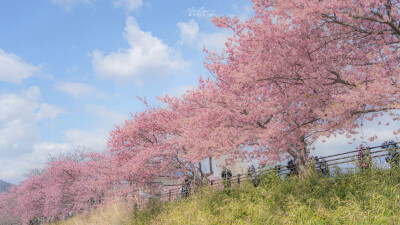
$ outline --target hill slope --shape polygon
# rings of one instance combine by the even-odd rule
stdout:
[[[8,190],[9,188],[10,186],[11,188],[11,184],[8,183],[1,180],[0,181],[0,193]]]
[[[281,180],[274,175],[265,176],[262,180],[262,184],[255,189],[250,182],[230,190],[220,191],[204,188],[202,192],[182,201],[163,204],[155,204],[147,210],[137,213],[130,212],[125,208],[112,207],[108,209],[103,209],[102,213],[95,213],[90,216],[74,218],[61,224],[94,224],[95,217],[102,217],[103,224],[118,221],[117,224],[297,224],[301,223],[306,224],[400,224],[400,170],[373,170],[354,174],[338,174],[334,177],[324,177],[314,174],[302,179],[295,177],[285,180]]]

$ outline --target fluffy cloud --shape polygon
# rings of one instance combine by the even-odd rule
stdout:
[[[41,103],[39,109],[36,114],[37,114],[37,118],[38,120],[49,119],[53,119],[53,120],[57,118],[59,114],[63,113],[64,111],[58,107],[47,103]]]
[[[16,183],[22,180],[28,169],[40,168],[44,166],[49,155],[57,155],[80,146],[85,146],[91,151],[100,152],[106,149],[110,130],[112,129],[114,124],[118,124],[129,118],[129,115],[120,114],[116,112],[108,110],[105,106],[89,104],[85,106],[85,112],[98,120],[96,127],[87,130],[77,129],[66,129],[64,132],[63,142],[42,142],[38,132],[38,123],[43,120],[48,119],[54,119],[63,111],[57,107],[41,101],[40,89],[37,87],[32,87],[17,94],[4,93],[0,93],[0,107],[5,110],[0,110],[0,166],[0,179],[5,180],[9,182]]]
[[[32,143],[29,147],[30,151],[17,155],[6,158],[0,158],[0,163],[3,167],[0,167],[0,179],[5,180],[9,182],[16,183],[20,181],[28,171],[30,169],[41,168],[45,166],[45,163],[50,155],[55,156],[74,148],[74,145],[67,143],[41,142],[36,143]]]
[[[89,151],[97,152],[101,152],[105,150],[107,146],[107,143],[109,134],[109,130],[104,128],[102,129],[95,129],[87,131],[79,129],[68,129],[65,133],[65,139],[72,143],[78,144],[89,148],[91,150]]]
[[[103,53],[97,50],[92,53],[92,64],[95,71],[100,77],[113,79],[117,81],[132,80],[140,83],[143,76],[152,76],[156,75],[160,76],[168,74],[170,71],[184,68],[188,63],[181,59],[180,53],[172,49],[161,40],[156,37],[152,36],[151,32],[145,32],[140,29],[136,21],[133,17],[128,17],[126,22],[125,33],[125,37],[128,42],[130,47],[127,49],[122,49],[104,56]]]
[[[51,0],[52,3],[67,11],[71,11],[72,8],[76,6],[83,5],[88,5],[93,4],[93,3],[98,0]],[[129,11],[133,11],[139,8],[143,5],[143,1],[141,0],[113,0],[114,6],[117,7],[121,7],[125,8]]]
[[[19,180],[24,172],[25,168],[29,168],[43,162],[35,149],[34,145],[40,138],[38,131],[38,123],[46,119],[55,119],[63,110],[53,105],[41,101],[41,96],[40,89],[35,86],[22,91],[19,93],[0,93],[0,124],[0,165],[0,179],[4,179],[8,181],[15,182]]]
[[[203,49],[204,46],[210,50],[220,50],[225,47],[225,43],[230,34],[226,33],[220,33],[216,32],[218,33],[211,33],[207,34],[201,33],[199,38],[200,38],[199,42],[197,43],[197,47]]]
[[[101,125],[102,126],[87,130],[77,129],[70,129],[66,130],[64,139],[76,145],[82,145],[88,147],[91,151],[100,152],[106,149],[109,136],[109,133],[115,124],[119,124],[129,118],[129,115],[124,114],[120,114],[113,111],[109,111],[106,107],[101,105],[87,104],[85,106],[85,110],[88,114],[96,117]]]
[[[129,11],[133,11],[138,8],[140,8],[143,4],[142,0],[114,0],[114,6],[117,7],[124,7]]]
[[[0,156],[4,150],[5,151],[12,149],[17,140],[24,139],[34,139],[38,138],[36,127],[38,122],[45,119],[53,119],[63,112],[59,107],[45,103],[40,103],[41,98],[40,89],[34,86],[17,94],[4,93],[0,94],[0,117],[0,137],[4,140],[0,142]]]
[[[69,11],[75,6],[82,5],[86,5],[90,4],[95,0],[51,0],[53,4],[54,4],[67,11]]]
[[[320,156],[324,156],[341,153],[353,150],[355,150],[361,143],[370,147],[377,146],[381,145],[384,141],[393,140],[400,141],[398,136],[394,135],[392,132],[399,129],[399,125],[386,113],[381,117],[376,119],[376,121],[364,121],[364,125],[363,128],[358,130],[359,134],[355,135],[355,140],[351,140],[354,138],[348,138],[344,135],[337,135],[336,137],[324,138],[322,137],[314,143],[315,151],[311,152],[313,155]],[[375,135],[377,135],[377,139],[371,142],[367,138]],[[378,123],[381,122],[381,125]],[[388,125],[384,125],[388,123]]]
[[[128,115],[124,114],[120,114],[113,111],[108,111],[106,107],[105,106],[90,104],[86,104],[85,107],[86,112],[92,115],[94,115],[96,116],[103,121],[107,121],[114,125],[115,124],[119,124],[128,119]]]
[[[167,93],[163,93],[163,95],[175,96],[177,97],[181,96],[187,92],[187,91],[192,89],[195,87],[192,85],[181,85],[183,86],[179,86],[174,88],[169,92]]]
[[[12,169],[11,170],[7,170],[0,173],[0,178],[3,179],[9,179],[13,177],[17,174],[17,171]]]
[[[87,96],[96,92],[96,88],[92,85],[88,84],[73,82],[65,82],[61,83],[57,83],[56,85],[56,89],[67,93],[77,98],[79,97],[86,96]]]
[[[24,61],[19,57],[11,53],[6,53],[4,50],[0,49],[0,81],[13,83],[14,84],[20,84],[23,80],[33,76],[33,75],[39,71],[40,71],[41,66],[36,66],[29,64]]]
[[[64,137],[65,142],[41,142],[39,138],[25,131],[26,138],[22,139],[22,144],[11,145],[10,147],[12,151],[0,152],[0,154],[5,153],[0,159],[0,179],[5,180],[9,182],[16,183],[23,179],[23,175],[27,173],[27,169],[42,168],[50,155],[58,155],[61,153],[66,152],[79,146],[83,146],[94,152],[101,152],[105,150],[107,146],[107,142],[109,135],[111,124],[118,121],[122,121],[128,117],[126,116],[108,111],[103,106],[89,105],[86,107],[88,113],[95,115],[101,120],[109,126],[89,130],[73,129],[65,130]],[[12,138],[5,140],[0,140],[10,143],[16,143],[19,139]],[[24,151],[19,151],[24,148]]]
[[[33,151],[28,154],[26,154],[22,157],[25,158],[28,162],[28,158],[35,159],[35,161],[32,161],[31,164],[38,164],[34,167],[40,167],[41,165],[36,163],[46,161],[48,156],[52,155],[56,155],[60,153],[65,152],[72,148],[73,148],[73,144],[69,143],[65,143],[45,142],[38,142],[40,143],[35,143],[33,146]]]
[[[229,32],[223,32],[207,33],[201,32],[198,25],[193,19],[188,22],[180,22],[176,25],[180,30],[180,38],[181,38],[180,42],[183,44],[187,44],[199,49],[202,50],[205,45],[208,50],[221,50],[225,47],[225,43],[230,34]]]
[[[181,43],[188,43],[190,44],[197,40],[199,31],[199,27],[197,23],[193,20],[190,21],[185,23],[186,22],[179,22],[177,25],[181,32],[180,35],[181,39]]]
[[[95,86],[88,84],[76,82],[60,82],[55,84],[55,88],[60,91],[64,92],[71,95],[76,98],[87,97],[93,96],[99,99],[109,99],[109,97],[104,93],[98,90]]]
[[[91,151],[100,152],[105,150],[107,146],[107,142],[109,137],[109,133],[114,127],[114,125],[119,124],[129,118],[129,115],[125,114],[121,114],[107,109],[106,106],[100,105],[90,104],[86,104],[85,109],[86,113],[97,118],[99,126],[92,129],[87,130],[77,129],[69,129],[65,131],[65,137],[64,139],[76,145],[82,145],[89,148]]]

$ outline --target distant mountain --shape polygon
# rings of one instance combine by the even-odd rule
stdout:
[[[8,190],[9,188],[10,186],[11,188],[11,184],[3,181],[1,179],[0,182],[0,193]]]

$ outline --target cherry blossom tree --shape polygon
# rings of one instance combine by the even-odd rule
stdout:
[[[14,186],[10,187],[9,191],[0,193],[0,220],[1,224],[11,224],[9,225],[16,224],[21,224],[21,218],[18,214],[16,209],[17,207],[17,200],[16,202],[17,196],[14,191],[16,187],[17,186]]]
[[[209,52],[207,67],[215,77],[218,93],[214,102],[221,104],[229,110],[236,110],[251,128],[253,134],[236,139],[235,144],[225,147],[252,146],[257,156],[265,156],[271,159],[287,154],[304,163],[313,142],[322,136],[326,137],[345,133],[350,137],[358,132],[363,118],[371,120],[388,111],[399,108],[398,95],[398,32],[398,1],[362,1],[350,2],[346,1],[254,0],[255,17],[241,23],[238,18],[214,18],[215,24],[220,27],[231,29],[234,34],[226,44],[226,49],[223,53]],[[231,130],[229,125],[220,126],[220,135]]]
[[[12,193],[15,197],[16,205],[13,209],[26,225],[29,221],[38,220],[42,222],[50,222],[60,220],[65,218],[72,214],[86,212],[93,208],[93,206],[102,202],[108,197],[113,188],[113,184],[110,179],[107,179],[111,170],[109,161],[105,154],[92,154],[84,156],[78,153],[79,157],[52,157],[53,160],[46,166],[42,173],[32,175],[27,179],[13,189]],[[72,151],[76,153],[79,151]]]
[[[132,119],[117,127],[111,134],[109,141],[109,146],[110,154],[114,157],[120,172],[117,174],[121,181],[126,181],[136,190],[143,190],[147,189],[154,179],[161,176],[174,177],[178,179],[186,177],[192,180],[202,179],[212,174],[206,174],[202,166],[201,161],[208,157],[211,157],[211,152],[203,154],[191,148],[192,144],[186,142],[182,136],[183,130],[188,129],[186,121],[188,118],[187,112],[178,110],[171,105],[169,107],[163,108],[158,108],[150,107],[145,111],[132,116]],[[172,99],[166,97],[166,102]]]
[[[153,181],[160,176],[196,179],[209,177],[213,171],[207,173],[202,165],[203,160],[228,154],[237,158],[257,159],[261,161],[278,161],[288,157],[294,157],[299,165],[304,164],[314,142],[319,139],[345,133],[350,139],[357,134],[365,119],[373,120],[389,112],[396,121],[399,107],[399,68],[400,2],[388,0],[361,0],[355,1],[329,0],[253,0],[255,16],[243,22],[236,18],[221,17],[212,19],[217,26],[232,30],[234,35],[228,39],[225,50],[221,53],[208,52],[206,67],[215,79],[200,79],[198,87],[189,91],[180,97],[159,97],[166,107],[151,107],[134,115],[111,132],[108,144],[109,148],[105,153],[87,154],[80,160],[64,157],[54,158],[42,172],[34,174],[10,191],[0,195],[0,219],[4,221],[15,216],[26,224],[36,218],[46,221],[53,221],[65,218],[70,213],[88,212],[94,205],[104,203],[116,198],[145,204],[144,194],[152,195],[157,187]]]
[[[48,154],[46,164],[50,164],[57,161],[61,160],[65,160],[69,161],[78,162],[84,161],[87,157],[88,153],[90,152],[88,147],[86,146],[77,146],[62,152],[60,152],[56,154]],[[44,167],[38,168],[27,169],[27,174],[26,172],[25,177],[29,178],[31,176],[43,174],[47,169],[49,167],[45,166]]]

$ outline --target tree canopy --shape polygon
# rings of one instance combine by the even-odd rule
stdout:
[[[237,158],[257,159],[261,161],[278,161],[292,156],[300,165],[305,163],[313,143],[321,137],[328,138],[333,135],[342,134],[352,137],[363,124],[363,119],[372,120],[388,112],[397,120],[395,112],[399,107],[399,72],[400,2],[392,0],[361,0],[357,1],[327,0],[312,1],[296,0],[253,0],[254,17],[241,22],[237,17],[214,17],[213,22],[220,28],[230,29],[234,34],[228,38],[224,52],[207,52],[205,66],[213,76],[204,80],[200,77],[198,86],[179,97],[164,96],[158,99],[164,103],[164,107],[150,107],[146,110],[137,113],[110,132],[107,152],[98,154],[89,154],[85,160],[77,161],[60,158],[50,163],[42,173],[33,175],[7,193],[0,194],[0,218],[19,215],[24,223],[36,218],[52,221],[65,218],[70,212],[86,212],[94,205],[103,203],[117,197],[135,202],[141,202],[140,192],[152,189],[150,183],[159,176],[202,178],[212,175],[203,170],[200,162],[211,157],[217,157],[229,154]],[[14,198],[18,204],[8,204]]]

